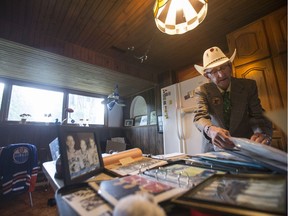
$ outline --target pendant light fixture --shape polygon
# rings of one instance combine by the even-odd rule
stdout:
[[[170,35],[181,34],[185,33],[193,29],[199,25],[205,18],[207,13],[208,7],[208,0],[156,0],[154,7],[154,16],[156,24],[159,30],[163,32]]]

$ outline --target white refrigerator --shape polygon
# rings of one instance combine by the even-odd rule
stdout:
[[[195,88],[204,83],[208,81],[204,76],[197,76],[197,77],[172,85],[161,89],[161,98],[162,108],[163,128],[164,154],[177,153],[185,153],[191,155],[199,153],[202,153],[202,138],[201,134],[195,126],[193,122],[193,116],[192,111],[195,104],[195,100],[192,96]]]

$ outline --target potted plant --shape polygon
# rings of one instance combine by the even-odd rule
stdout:
[[[31,115],[26,113],[21,113],[23,114],[20,114],[21,119],[21,123],[24,124],[26,123],[28,117],[31,117]]]
[[[48,114],[44,114],[44,117],[46,117],[46,120],[45,121],[48,126],[50,121],[50,120],[52,116],[52,114],[50,113],[46,113]]]
[[[62,124],[67,124],[68,123],[68,119],[72,119],[70,121],[73,125],[75,122],[75,120],[71,118],[71,113],[72,113],[75,111],[71,108],[66,108],[65,111],[66,112],[68,113],[68,118],[65,118],[62,122]]]

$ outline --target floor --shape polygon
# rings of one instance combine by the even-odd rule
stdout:
[[[14,199],[1,200],[0,207],[0,215],[3,216],[12,216],[16,215],[27,216],[40,216],[38,215],[45,216],[58,216],[57,205],[51,206],[48,205],[48,200],[52,198],[54,198],[54,192],[52,188],[51,187],[43,186],[38,186],[40,187],[36,187],[35,191],[32,193],[32,197],[34,206],[30,207],[29,197],[29,193],[25,193],[13,198]]]

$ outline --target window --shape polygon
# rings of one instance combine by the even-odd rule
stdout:
[[[147,125],[147,104],[145,100],[142,96],[136,96],[133,100],[131,104],[130,111],[130,118],[134,118],[134,126],[138,126]]]
[[[68,107],[73,109],[74,110],[73,114],[72,112],[69,119],[68,117],[68,123],[71,123],[72,118],[76,123],[77,123],[81,125],[92,124],[104,125],[104,113],[105,111],[104,106],[101,102],[103,101],[103,98],[99,98],[80,95],[73,94],[69,94],[69,98]]]
[[[0,109],[1,107],[2,102],[4,87],[4,83],[0,83]]]
[[[35,88],[13,85],[12,88],[11,98],[8,116],[9,121],[20,121],[20,115],[24,113],[32,115],[26,120],[30,121],[45,122],[54,122],[57,118],[60,122],[62,118],[62,110],[64,93],[55,91],[46,90]]]
[[[142,96],[136,96],[133,100],[131,104],[130,113],[130,118],[133,118],[137,116],[147,115],[147,104],[145,100]]]

